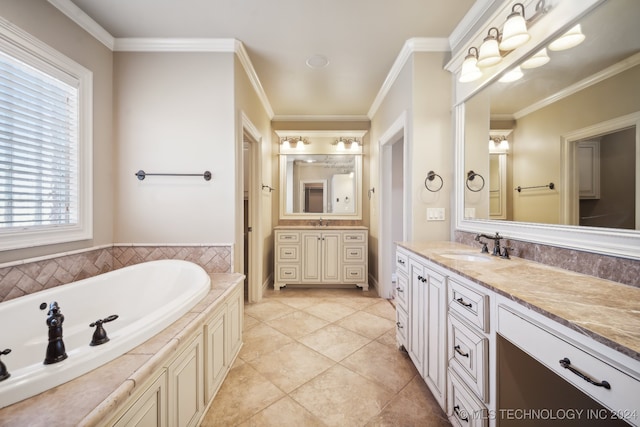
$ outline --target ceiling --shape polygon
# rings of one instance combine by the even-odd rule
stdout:
[[[70,0],[115,38],[235,38],[243,43],[276,117],[303,116],[366,116],[405,42],[413,37],[448,38],[457,25],[476,1],[474,0],[190,0]],[[313,69],[306,65],[306,60],[313,55],[323,55],[330,61],[325,67]]]

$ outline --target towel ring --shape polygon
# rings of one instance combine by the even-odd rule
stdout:
[[[472,170],[470,170],[467,174],[466,185],[467,189],[468,189],[473,192],[477,192],[481,191],[484,187],[485,185],[485,181],[482,175],[476,173]],[[469,181],[474,181],[475,177],[479,177],[482,181],[480,188],[476,189],[477,190],[472,189],[469,185]]]
[[[425,182],[424,182],[426,189],[432,192],[438,192],[443,186],[443,180],[441,176],[437,174],[433,171],[429,171],[426,178],[425,177]],[[428,183],[429,181],[433,181],[437,176],[440,180],[440,185],[435,189],[433,189],[429,188]]]

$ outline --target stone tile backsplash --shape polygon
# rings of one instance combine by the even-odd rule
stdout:
[[[507,239],[506,245],[512,248],[511,254],[518,257],[548,265],[633,286],[640,287],[640,261],[598,254],[515,240]],[[454,241],[472,246],[478,246],[478,243],[474,240],[475,234],[456,230]]]
[[[231,247],[227,246],[115,246],[56,257],[43,260],[12,265],[7,267],[0,268],[0,302],[97,275],[124,267],[148,261],[164,259],[177,259],[191,261],[201,266],[209,273],[227,273],[232,271],[232,258]]]

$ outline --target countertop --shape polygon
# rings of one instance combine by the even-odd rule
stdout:
[[[234,285],[243,280],[244,276],[236,273],[215,273],[211,275],[211,289],[207,295],[183,316],[167,328],[132,350],[100,367],[68,382],[10,406],[0,409],[0,426],[93,426],[113,415],[120,404],[124,401],[136,390],[136,386],[144,383],[154,372],[163,360],[178,349],[182,340],[188,338],[197,328],[202,327],[203,323],[217,307],[216,302],[225,298],[232,290]]]
[[[321,231],[326,230],[368,230],[368,227],[364,226],[335,225],[321,225],[323,226],[315,225],[279,225],[273,228],[276,230],[285,230],[289,229],[300,230],[317,230]]]
[[[479,248],[453,242],[399,242],[398,245],[439,265],[451,270],[472,281],[538,312],[547,317],[596,340],[636,360],[640,360],[640,288],[622,284],[570,271],[515,257],[507,260],[481,253]],[[448,258],[444,255],[458,253],[486,257],[486,262]]]

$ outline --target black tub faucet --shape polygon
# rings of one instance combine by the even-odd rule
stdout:
[[[11,374],[8,371],[4,363],[0,360],[0,381],[2,381],[10,377]],[[6,355],[10,353],[12,349],[6,349],[2,351],[0,351],[0,355]]]
[[[110,322],[117,319],[119,315],[111,315],[107,317],[93,322],[88,326],[96,328],[93,334],[91,343],[90,344],[91,346],[95,346],[103,344],[109,341],[106,331],[103,326],[103,322],[104,323]]]
[[[64,316],[61,312],[58,303],[54,301],[50,305],[47,320],[46,322],[49,329],[48,332],[48,344],[46,352],[46,356],[44,362],[45,365],[59,362],[67,358],[67,356],[64,343],[62,339],[63,335],[63,330],[62,325],[64,321]]]

